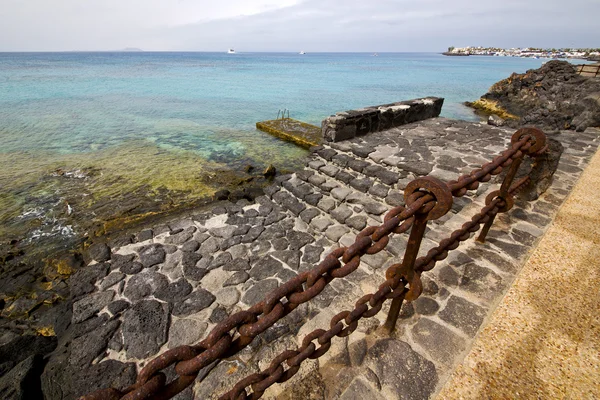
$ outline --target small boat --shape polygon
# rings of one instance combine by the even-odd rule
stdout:
[[[302,55],[306,54],[305,51],[300,51],[300,53],[298,54]]]
[[[229,48],[227,53],[230,54],[235,54],[235,50],[231,48]]]
[[[375,53],[371,56],[377,57],[378,55],[379,54]]]

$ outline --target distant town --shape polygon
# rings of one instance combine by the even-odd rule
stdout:
[[[492,56],[518,57],[539,58],[571,58],[595,60],[600,60],[600,48],[587,48],[581,49],[569,48],[553,49],[531,48],[513,48],[507,49],[491,47],[452,47],[448,47],[448,51],[442,54],[452,56],[469,56],[473,55]]]

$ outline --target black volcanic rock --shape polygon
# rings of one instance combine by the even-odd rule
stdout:
[[[583,132],[587,127],[600,126],[600,80],[579,75],[574,65],[565,61],[549,61],[540,68],[535,70],[530,70],[523,74],[513,74],[508,78],[494,84],[490,89],[481,99],[493,102],[502,109],[519,119],[506,119],[506,125],[516,128],[525,125],[532,125],[547,130],[557,130],[572,129]]]

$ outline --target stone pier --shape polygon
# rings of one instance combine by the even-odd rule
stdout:
[[[51,356],[41,380],[46,399],[69,399],[106,386],[125,387],[134,381],[136,373],[150,359],[177,345],[197,343],[221,320],[260,301],[267,292],[320,262],[332,249],[353,244],[356,234],[366,226],[379,225],[390,208],[404,204],[402,190],[415,177],[429,175],[448,181],[483,165],[507,147],[514,130],[442,118],[433,118],[320,146],[310,155],[303,170],[279,177],[256,202],[221,203],[211,211],[141,231],[118,247],[92,246],[93,261],[71,277],[72,308],[71,327],[57,350]],[[318,360],[307,360],[294,378],[265,392],[265,399],[432,399],[469,348],[481,326],[517,275],[527,255],[540,238],[600,142],[600,130],[590,129],[580,133],[565,131],[552,137],[565,146],[558,168],[547,191],[533,202],[519,202],[508,214],[499,214],[485,244],[467,241],[423,277],[424,293],[416,302],[404,305],[395,334],[386,337],[377,329],[387,314],[389,302],[376,317],[360,321],[358,330],[347,338],[333,338],[331,350]],[[394,235],[385,251],[363,258],[359,269],[344,279],[335,279],[318,297],[300,307],[258,337],[238,355],[218,363],[176,399],[213,399],[227,391],[240,379],[268,366],[272,358],[285,349],[296,349],[305,334],[316,328],[328,328],[330,318],[342,310],[351,309],[359,297],[374,292],[383,281],[386,268],[402,258],[408,235]],[[424,254],[483,207],[486,194],[500,186],[493,181],[455,201],[450,214],[429,223],[420,254]]]

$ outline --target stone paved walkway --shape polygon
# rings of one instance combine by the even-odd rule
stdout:
[[[488,325],[481,332],[467,357],[459,366],[440,394],[439,399],[498,399],[503,398],[542,399],[600,399],[600,228],[600,153],[598,151],[521,272],[515,283],[492,316]]]
[[[72,276],[73,309],[71,342],[51,358],[43,378],[44,388],[51,398],[71,398],[107,384],[126,387],[149,358],[177,345],[198,342],[224,317],[258,302],[266,292],[318,263],[333,248],[353,243],[355,235],[367,225],[379,225],[386,211],[404,202],[401,193],[406,184],[418,176],[430,174],[447,181],[482,165],[507,147],[513,131],[479,124],[436,118],[325,146],[310,156],[305,170],[283,177],[254,203],[228,204],[197,216],[139,232],[132,243],[111,249],[95,248],[96,261]],[[425,292],[416,302],[405,306],[394,337],[382,337],[374,331],[387,315],[388,304],[378,316],[360,323],[358,330],[348,338],[334,340],[331,350],[317,361],[308,360],[293,379],[266,392],[264,398],[351,399],[355,398],[424,399],[433,396],[471,346],[479,329],[518,273],[527,254],[545,229],[599,143],[597,131],[583,133],[565,132],[557,137],[566,148],[551,188],[537,201],[522,205],[498,217],[485,246],[469,240],[424,277]],[[336,279],[313,301],[306,303],[257,338],[253,343],[236,357],[221,362],[204,378],[177,398],[216,398],[245,376],[268,366],[273,356],[286,348],[296,348],[304,335],[318,327],[328,327],[330,318],[365,294],[373,292],[384,280],[384,270],[404,253],[406,235],[392,237],[386,251],[364,258],[359,269],[345,279]],[[487,192],[498,186],[485,184],[479,190],[455,201],[452,212],[430,225],[421,249],[422,255],[481,209]]]

